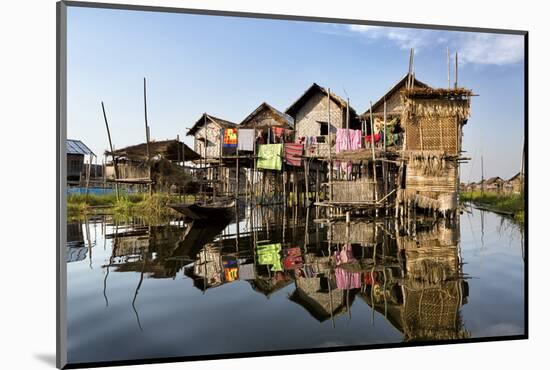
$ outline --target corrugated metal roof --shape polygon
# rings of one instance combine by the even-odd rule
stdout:
[[[67,139],[66,142],[66,150],[67,154],[77,154],[88,155],[90,154],[95,155],[82,141],[78,140]]]

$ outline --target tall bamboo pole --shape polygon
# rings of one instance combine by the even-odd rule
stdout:
[[[152,185],[151,172],[150,153],[150,149],[149,145],[150,139],[150,135],[147,117],[147,105],[146,84],[146,80],[145,76],[143,80],[144,114],[146,140],[147,160],[149,180],[149,190],[150,196],[152,193]]]
[[[455,55],[455,89],[458,89],[458,52],[456,52]]]
[[[332,146],[331,139],[331,121],[330,98],[330,87],[327,91],[327,115],[328,123],[327,121],[328,133],[328,150],[329,166],[328,171],[329,171],[328,175],[329,179],[329,201],[332,202],[333,200],[332,176],[332,165],[331,144]]]
[[[371,137],[371,143],[372,155],[373,165],[374,187],[374,191],[375,201],[378,201],[377,183],[376,162],[375,152],[374,145],[374,128],[373,119],[372,104],[372,100],[370,103],[370,115]]]
[[[447,66],[448,72],[447,70],[448,85],[448,89],[452,88],[451,87],[451,69],[450,56],[450,52],[448,46],[447,48]]]
[[[111,153],[112,157],[115,176],[115,189],[117,201],[119,200],[119,193],[118,184],[117,179],[118,181],[118,174],[117,159],[115,156],[111,138],[108,122],[103,102],[101,102],[102,109],[108,137]]]

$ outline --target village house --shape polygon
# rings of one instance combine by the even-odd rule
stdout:
[[[217,163],[222,155],[222,142],[221,129],[232,128],[238,127],[235,123],[216,117],[206,113],[203,113],[199,119],[195,123],[187,132],[187,136],[194,136],[194,151],[200,155],[207,163]]]
[[[89,156],[88,160],[91,161],[95,155],[83,142],[79,140],[67,139],[66,142],[67,168],[67,183],[70,184],[76,185],[80,184],[82,176],[85,172],[85,168],[84,163],[85,156]]]
[[[262,136],[263,143],[272,143],[293,140],[294,119],[287,114],[281,112],[265,102],[263,102],[240,123],[239,128],[254,128],[257,132],[257,134]]]
[[[483,190],[489,192],[494,192],[499,193],[503,191],[504,185],[504,180],[497,176],[496,177],[492,177],[488,179],[483,182]]]
[[[113,182],[137,185],[144,185],[153,184],[156,190],[167,190],[173,185],[183,185],[186,181],[186,177],[182,164],[186,161],[194,161],[200,158],[199,154],[194,151],[181,141],[172,139],[170,140],[152,141],[148,143],[142,143],[118,149],[112,152],[107,151],[105,154],[116,159],[106,164],[105,171],[105,176],[108,181]]]
[[[522,192],[523,191],[524,181],[524,177],[519,171],[518,173],[503,183],[503,190],[507,193],[513,193],[518,194]]]
[[[342,98],[315,83],[314,83],[284,112],[294,119],[295,142],[306,144],[306,155],[315,156],[326,156],[328,153],[328,136],[330,132],[334,145],[336,130],[340,128],[360,129],[360,122],[358,121],[356,111]],[[308,146],[317,146],[315,151],[307,150]]]
[[[409,80],[408,73],[398,81],[382,96],[372,105],[372,116],[374,123],[374,132],[378,133],[384,130],[384,119],[385,117],[386,133],[399,135],[400,140],[386,140],[388,144],[398,144],[398,147],[402,147],[402,137],[403,129],[401,125],[401,117],[404,110],[404,101],[402,95],[406,88]],[[366,122],[366,131],[370,132],[370,128],[371,106],[359,117]],[[428,85],[412,76],[412,86],[419,88],[428,88]]]

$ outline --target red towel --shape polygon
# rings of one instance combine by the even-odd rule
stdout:
[[[374,142],[379,142],[381,139],[381,134],[379,133],[377,134],[375,134],[373,138],[372,135],[366,135],[365,137],[366,143],[371,143],[372,141],[370,140],[374,139]]]
[[[288,165],[297,166],[301,166],[302,162],[301,157],[303,153],[303,145],[295,143],[284,143],[284,153],[285,161]]]

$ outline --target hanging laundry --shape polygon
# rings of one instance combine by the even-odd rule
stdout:
[[[338,128],[336,135],[336,153],[339,153],[343,151],[347,151],[359,149],[361,148],[361,130],[343,129]]]
[[[221,129],[222,145],[222,155],[235,155],[237,148],[237,128],[227,128],[225,129]]]
[[[346,290],[350,289],[361,288],[361,274],[358,272],[349,272],[342,268],[338,267],[335,270],[336,284],[338,289]]]
[[[302,161],[301,157],[303,153],[303,145],[294,143],[284,143],[284,149],[285,163],[289,165],[296,166],[302,166]]]
[[[256,245],[258,260],[259,265],[267,265],[267,266],[271,265],[271,271],[284,271],[281,262],[281,258],[280,254],[281,248],[281,243],[274,243],[276,244],[260,245]]]
[[[285,130],[284,128],[280,127],[272,127],[272,131],[274,136],[278,138],[282,138],[284,134]]]
[[[238,150],[241,151],[253,151],[254,149],[254,138],[255,136],[254,129],[239,129],[238,132]]]
[[[336,283],[338,289],[352,289],[361,287],[361,273],[357,272],[350,272],[338,266],[335,270]],[[342,247],[341,251],[336,251],[335,253],[336,265],[339,266],[346,263],[352,262],[356,260],[353,255],[351,245],[347,244]]]
[[[353,255],[352,252],[352,248],[350,244],[345,244],[340,251],[337,251],[333,254],[335,255],[336,265],[338,266],[344,263],[352,262],[356,260]]]
[[[370,146],[372,143],[373,140],[375,144],[376,143],[380,142],[381,138],[382,137],[380,133],[376,133],[378,134],[370,135],[366,135],[365,137],[365,141],[366,145]]]
[[[364,273],[363,282],[368,286],[375,284],[376,282],[377,277],[378,273],[375,271],[370,271],[372,272],[368,272]]]
[[[239,270],[238,277],[239,275],[239,280],[254,280],[255,278],[254,264],[250,263],[248,264],[242,264],[239,266]]]
[[[235,281],[239,279],[239,269],[236,267],[232,267],[230,268],[224,268],[225,281],[227,282],[231,282]]]
[[[227,128],[224,130],[223,141],[223,146],[230,147],[237,147],[238,139],[237,133],[237,129],[235,128]]]
[[[299,247],[289,248],[283,251],[285,256],[283,260],[284,269],[287,270],[299,269],[299,268],[303,267],[303,260],[301,250]]]
[[[282,152],[283,144],[265,144],[263,145],[259,145],[258,150],[258,154],[257,167],[262,169],[275,170],[281,171],[282,165],[282,160],[281,156]]]

